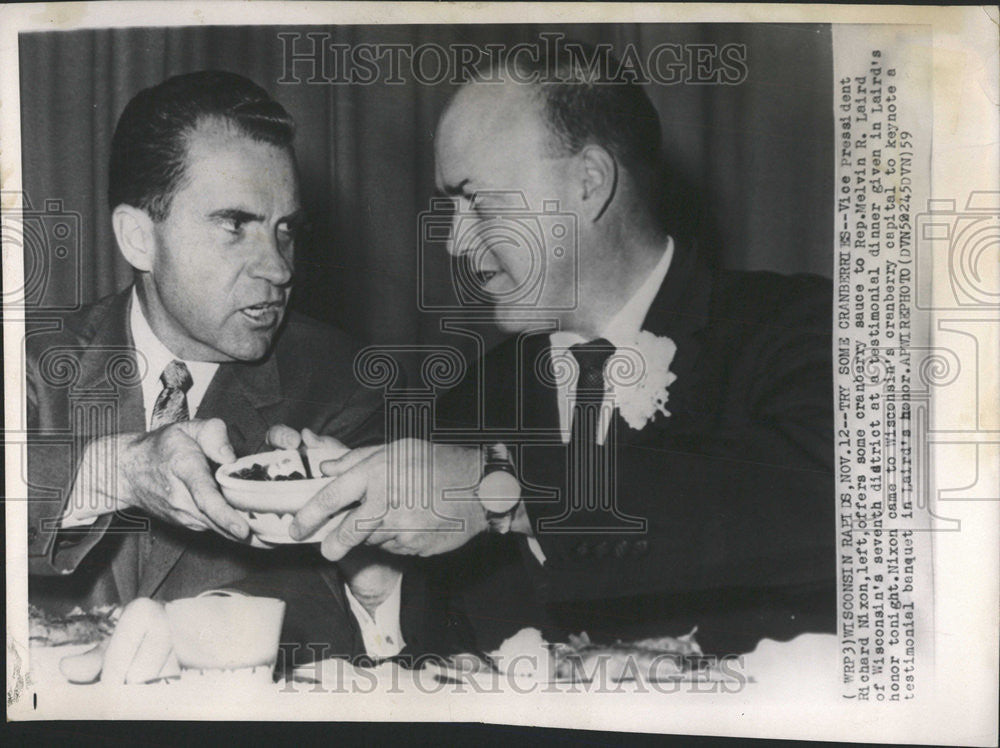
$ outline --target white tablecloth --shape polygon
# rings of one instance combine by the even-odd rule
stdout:
[[[610,684],[557,684],[486,674],[451,682],[439,680],[436,669],[410,670],[388,662],[376,668],[356,668],[343,661],[326,661],[304,671],[318,682],[272,682],[256,673],[187,673],[179,680],[134,686],[78,685],[68,683],[59,672],[58,661],[87,647],[31,648],[30,678],[23,698],[37,699],[31,715],[39,718],[220,719],[381,719],[430,720],[481,719],[485,721],[558,724],[557,714],[539,710],[551,708],[578,711],[580,706],[600,724],[599,716],[623,709],[636,716],[647,708],[652,716],[664,708],[723,709],[729,711],[798,700],[808,693],[810,702],[838,698],[837,638],[832,635],[803,635],[788,643],[764,640],[755,651],[728,665],[728,677],[653,684],[633,681]]]

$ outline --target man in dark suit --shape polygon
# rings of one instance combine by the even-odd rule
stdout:
[[[161,602],[228,585],[260,570],[312,568],[317,554],[309,547],[259,548],[251,546],[246,518],[226,504],[212,476],[213,465],[265,450],[268,427],[283,422],[357,446],[380,441],[385,422],[381,395],[358,384],[353,374],[354,345],[341,332],[286,311],[293,275],[295,236],[302,218],[292,140],[294,123],[284,109],[255,84],[235,74],[206,71],[174,77],[135,96],[121,115],[112,144],[109,187],[114,233],[120,250],[136,271],[133,286],[65,318],[61,325],[33,329],[27,341],[27,411],[31,437],[28,448],[30,601],[51,613],[149,598]],[[398,580],[389,563],[352,564],[348,581],[366,588],[371,578]],[[329,629],[351,626],[348,615],[326,620]],[[344,576],[332,566],[324,572],[343,586]]]
[[[449,251],[465,260],[493,305],[495,321],[512,336],[473,367],[464,383],[439,406],[433,453],[433,491],[405,501],[384,485],[387,459],[393,475],[421,475],[429,451],[402,439],[393,450],[357,450],[324,470],[339,477],[299,512],[293,529],[305,534],[362,495],[366,500],[321,544],[324,555],[334,560],[361,542],[402,554],[437,555],[454,551],[455,583],[463,589],[485,650],[521,626],[539,625],[556,639],[586,629],[596,641],[683,634],[698,625],[698,639],[708,653],[748,652],[763,636],[787,638],[804,631],[835,631],[831,334],[829,284],[822,278],[714,271],[674,232],[661,203],[661,137],[658,115],[641,87],[563,58],[532,65],[522,57],[489,72],[489,82],[473,81],[460,89],[441,118],[435,141],[438,188],[457,202]],[[525,214],[544,218],[535,247],[512,240],[511,215],[523,224]],[[467,443],[500,442],[512,458],[500,471]],[[568,216],[561,228],[550,224],[558,215]]]
[[[524,486],[557,487],[563,496],[574,496],[573,470],[587,474],[587,465],[614,465],[613,490],[595,493],[590,512],[583,501],[560,502],[525,489],[522,500],[533,528],[549,520],[553,529],[534,532],[544,563],[529,551],[525,535],[487,536],[465,552],[490,562],[462,559],[462,588],[486,649],[529,621],[557,640],[585,629],[596,642],[683,634],[698,626],[698,640],[706,650],[722,654],[750,651],[762,637],[786,639],[804,631],[834,631],[833,479],[830,414],[829,289],[822,279],[761,273],[713,272],[690,252],[676,256],[643,322],[643,330],[675,341],[678,350],[669,368],[677,378],[669,388],[668,417],[659,414],[640,430],[632,427],[616,411],[604,443],[577,465],[561,441],[521,447],[518,476]],[[554,356],[550,333],[527,331],[493,349],[441,406],[439,425],[476,431],[475,402],[485,403],[482,425],[497,432],[551,433],[559,428],[559,387],[539,379],[535,362],[547,363]],[[501,603],[512,619],[499,623],[488,609]],[[634,517],[648,521],[642,531],[633,530]]]

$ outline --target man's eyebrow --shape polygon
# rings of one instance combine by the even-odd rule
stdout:
[[[265,222],[265,216],[246,210],[238,208],[224,208],[214,211],[209,214],[209,218],[214,220],[218,219],[234,221],[238,223]],[[288,215],[281,218],[279,222],[290,224],[296,224],[305,220],[306,212],[304,208],[299,208]]]
[[[239,223],[262,222],[266,219],[264,216],[245,210],[237,208],[224,208],[212,212],[208,215],[210,219],[215,219],[232,220]]]

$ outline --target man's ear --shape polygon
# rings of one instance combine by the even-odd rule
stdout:
[[[153,222],[147,212],[139,208],[125,204],[120,204],[112,212],[113,230],[119,249],[125,258],[136,270],[148,272],[152,269],[156,245]]]
[[[612,154],[603,147],[596,145],[588,145],[579,154],[580,162],[583,172],[582,184],[583,188],[581,196],[586,218],[596,222],[605,213],[615,196],[618,184],[618,165]]]

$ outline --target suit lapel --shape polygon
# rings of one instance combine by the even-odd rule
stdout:
[[[258,452],[264,445],[267,430],[270,424],[263,412],[267,407],[281,401],[282,395],[276,361],[273,355],[263,362],[255,364],[237,363],[225,363],[220,366],[195,415],[198,419],[220,418],[226,423],[234,450],[240,456]]]
[[[559,428],[558,389],[537,376],[537,371],[552,372],[549,332],[534,333],[519,340],[518,355],[522,361],[512,362],[511,369],[517,371],[522,380],[515,383],[514,394],[520,399],[520,419],[518,425],[520,431],[552,431],[557,432]]]
[[[669,369],[677,376],[670,388],[667,408],[672,414],[670,418],[659,416],[646,428],[638,431],[632,428],[616,413],[616,424],[620,442],[629,443],[641,442],[665,428],[670,428],[672,418],[686,412],[693,405],[690,394],[696,387],[698,378],[697,367],[703,345],[701,333],[708,323],[710,303],[714,285],[712,272],[698,257],[693,248],[677,253],[665,279],[646,316],[642,328],[658,336],[666,336],[673,340],[678,349]]]
[[[89,438],[101,434],[142,431],[146,430],[141,387],[141,376],[145,371],[145,361],[138,361],[128,324],[131,288],[114,298],[102,320],[96,325],[93,337],[79,356],[80,374],[74,394],[84,394],[112,402],[117,411],[114,423],[110,426],[102,419],[88,419],[83,425],[82,437]]]
[[[690,393],[698,377],[696,367],[702,347],[701,333],[707,324],[714,283],[712,271],[698,257],[693,248],[678,248],[670,268],[643,322],[642,328],[656,335],[670,337],[678,348],[670,368],[677,378],[670,388],[670,398],[667,405],[672,414],[678,414],[690,407]],[[548,366],[551,352],[548,334],[535,334],[523,340],[523,360],[517,365],[525,384],[516,388],[523,398],[523,425],[529,429],[558,429],[557,390],[539,380],[537,372]],[[642,441],[669,424],[670,418],[658,417],[651,426],[639,431],[632,429],[616,410],[615,421],[619,443],[633,443]],[[537,356],[543,356],[542,369],[533,367]]]

